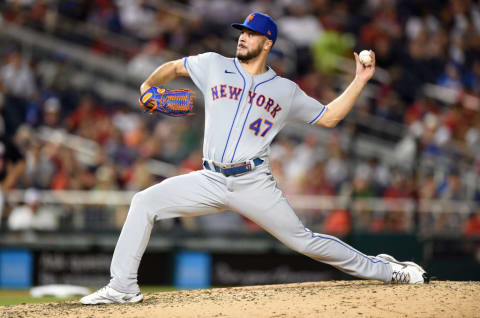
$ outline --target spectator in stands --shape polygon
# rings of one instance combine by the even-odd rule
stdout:
[[[328,215],[324,223],[323,232],[332,235],[338,236],[342,236],[346,235],[350,232],[351,228],[351,221],[350,214],[345,210],[334,210]]]
[[[345,156],[344,152],[341,147],[339,143],[338,136],[332,137],[329,141],[327,150],[328,154],[328,158],[325,167],[326,177],[329,182],[338,193],[343,182],[347,180],[349,176],[349,168]]]
[[[36,88],[33,71],[27,62],[23,60],[19,52],[17,51],[13,51],[6,57],[7,61],[0,69],[0,88],[8,95],[24,100],[26,100],[33,97],[36,91]]]
[[[201,148],[196,150],[192,151],[190,155],[184,160],[182,162],[180,165],[178,173],[181,174],[187,173],[192,171],[199,170],[203,169],[202,162],[202,152]]]
[[[435,176],[433,172],[429,172],[422,178],[424,179],[419,180],[417,185],[418,201],[419,204],[415,216],[415,222],[418,231],[425,235],[431,234],[433,230],[434,218],[434,212],[424,207],[429,207],[430,200],[435,199],[437,186],[435,179]]]
[[[439,108],[435,100],[427,97],[421,94],[413,103],[409,105],[403,119],[404,123],[408,125],[413,125],[420,122],[426,114],[430,112],[433,113],[437,113]]]
[[[283,162],[279,159],[271,159],[270,163],[272,174],[274,177],[279,187],[280,188],[281,188],[283,192],[288,193],[290,192],[287,186],[287,184]]]
[[[452,61],[445,66],[445,70],[443,74],[438,78],[437,83],[440,85],[451,89],[460,90],[464,87],[463,86],[461,75],[461,72],[458,65],[455,65]]]
[[[113,162],[118,168],[124,169],[132,164],[135,160],[138,154],[136,150],[128,147],[125,142],[124,137],[121,130],[115,128],[111,132],[111,136],[105,143],[104,148],[105,154],[111,162]]]
[[[50,186],[52,190],[63,190],[74,189],[74,183],[76,182],[77,174],[79,170],[79,164],[76,158],[76,153],[72,149],[62,146],[52,161],[54,162],[55,168],[55,172]]]
[[[333,188],[328,182],[325,176],[324,167],[323,162],[319,161],[315,163],[313,167],[308,170],[308,174],[305,176],[300,193],[307,194],[323,196],[332,196],[336,194]]]
[[[326,157],[325,151],[323,147],[319,147],[318,136],[312,131],[306,133],[303,137],[302,142],[295,146],[294,151],[294,156],[293,160],[297,165],[297,171],[292,173],[294,178],[301,178],[307,176],[309,173],[310,169],[312,169],[318,161],[323,161]],[[291,170],[295,171],[295,167]]]
[[[473,156],[477,156],[480,155],[480,114],[475,114],[471,125],[467,130],[464,137],[465,139],[466,145],[469,149]]]
[[[316,38],[322,34],[323,28],[318,18],[311,14],[310,5],[310,1],[300,0],[299,1],[291,2],[287,9],[289,14],[279,19],[278,18],[278,23],[280,31],[283,34],[290,40],[300,49],[307,48],[314,42]]]
[[[130,60],[127,67],[130,74],[134,75],[138,78],[145,78],[150,74],[152,69],[154,69],[166,61],[162,54],[163,49],[158,41],[152,41],[147,43],[140,53]]]
[[[0,67],[0,92],[4,92],[5,96],[4,114],[6,126],[6,133],[13,135],[18,126],[20,126],[24,121],[26,117],[26,110],[29,99],[33,98],[36,92],[36,86],[33,72],[29,64],[23,60],[19,52],[14,50],[7,55],[5,64]]]
[[[368,175],[363,171],[359,171],[357,170],[354,177],[352,181],[352,198],[370,198],[375,196],[375,193],[371,186],[370,180]]]
[[[26,190],[24,200],[25,204],[17,207],[12,210],[8,218],[8,226],[10,230],[15,231],[40,230],[56,230],[58,227],[58,217],[55,213],[55,211],[43,206],[39,200],[39,194],[37,190],[31,188]]]
[[[405,199],[412,198],[412,189],[409,189],[407,179],[408,173],[401,171],[396,171],[392,176],[391,186],[387,188],[384,194],[383,193],[384,198],[391,199]]]
[[[16,183],[25,170],[25,165],[24,156],[21,151],[14,142],[10,140],[7,136],[0,134],[0,225],[2,222],[5,195]]]
[[[465,235],[470,236],[480,236],[480,207],[477,207],[477,209],[475,213],[469,218],[465,226],[464,231]]]
[[[471,68],[467,68],[467,69],[463,77],[464,85],[476,95],[480,95],[480,58],[478,58],[478,53],[480,52],[475,52],[477,53],[476,58],[472,61],[472,65]]]
[[[438,187],[437,192],[437,196],[442,199],[449,200],[461,201],[466,199],[465,194],[464,188],[463,188],[460,176],[460,172],[456,169],[452,169],[449,174],[446,180]]]
[[[274,162],[275,168],[272,172],[276,179],[277,173],[281,181],[282,190],[289,194],[293,194],[298,193],[302,176],[298,174],[298,168],[295,161],[295,145],[293,141],[286,138],[281,139],[273,145],[271,150],[272,156],[272,162]]]
[[[93,121],[105,116],[104,110],[96,105],[95,101],[93,97],[88,95],[86,95],[81,98],[77,107],[73,113],[67,118],[67,126],[70,132],[77,132],[83,128],[86,132],[91,131],[91,125]]]
[[[96,26],[100,26],[110,31],[115,33],[119,33],[123,32],[123,25],[120,18],[119,13],[119,9],[117,5],[116,1],[106,0],[108,1],[96,1],[96,8],[90,11],[88,18],[89,22]]]
[[[89,167],[84,165],[79,165],[79,170],[75,175],[75,179],[71,181],[76,183],[76,185],[73,189],[84,190],[94,190],[98,183],[98,180],[95,174],[95,171],[93,167]]]
[[[129,168],[128,177],[125,181],[126,181],[125,187],[127,190],[138,191],[147,187],[151,186],[154,182],[153,176],[150,171],[148,162],[144,159],[140,158]]]
[[[400,99],[395,91],[385,90],[383,95],[379,96],[378,101],[375,108],[374,113],[378,118],[380,118],[395,122],[403,122],[403,114],[405,107],[404,103]]]
[[[125,30],[129,32],[130,35],[141,37],[148,37],[151,33],[153,28],[155,28],[155,11],[151,8],[147,7],[142,0],[117,0],[116,4],[119,10],[119,17],[120,23]]]
[[[60,100],[55,97],[49,97],[45,102],[43,106],[43,115],[42,124],[48,128],[57,129],[63,129],[61,121],[61,107]]]

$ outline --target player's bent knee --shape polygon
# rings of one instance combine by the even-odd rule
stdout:
[[[148,199],[149,195],[145,190],[138,192],[133,196],[128,214],[129,214],[129,217],[142,218],[147,218],[150,222],[154,222],[154,217],[152,214],[152,206],[148,203]]]
[[[144,195],[145,194],[141,193],[145,191],[141,191],[136,193],[135,193],[133,197],[132,196],[131,205],[133,207],[139,206],[142,202]]]
[[[149,194],[146,190],[142,190],[144,191],[137,192],[133,197],[131,201],[130,210],[136,211],[138,213],[146,212],[148,211],[150,207],[149,200]]]
[[[156,185],[136,193],[131,200],[130,211],[135,211],[134,214],[146,214],[148,218],[154,221],[167,218],[174,217],[169,215],[166,206],[169,201],[168,196],[165,191],[162,191],[162,187],[160,183]]]

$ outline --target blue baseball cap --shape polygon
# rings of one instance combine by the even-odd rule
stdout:
[[[237,23],[233,23],[231,26],[237,29],[241,30],[244,28],[246,28],[264,35],[275,43],[277,36],[277,26],[271,17],[263,13],[257,12],[253,12],[245,18],[245,21],[241,24]]]

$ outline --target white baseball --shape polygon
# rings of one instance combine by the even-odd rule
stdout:
[[[366,64],[370,64],[372,61],[372,59],[370,55],[370,51],[366,50],[362,50],[359,54],[359,58],[361,63],[365,65]]]

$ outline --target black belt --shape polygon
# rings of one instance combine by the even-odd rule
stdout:
[[[219,172],[226,176],[231,176],[241,174],[253,170],[253,168],[262,164],[265,161],[259,158],[253,159],[254,167],[252,166],[251,161],[240,163],[227,165],[219,165],[213,162],[209,163],[208,161],[204,160],[202,165],[207,169],[213,171]]]

